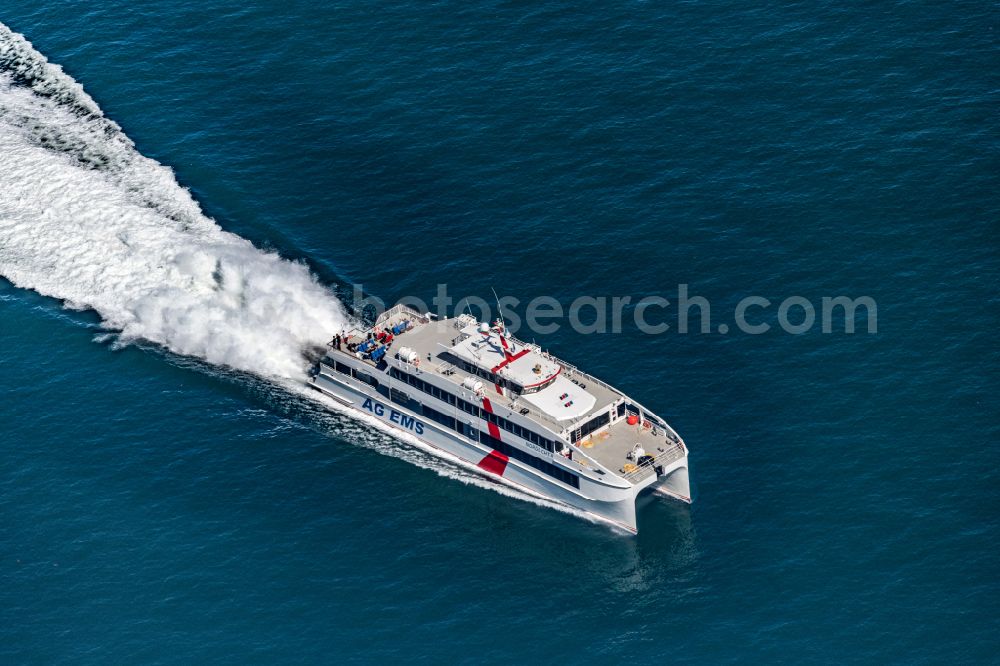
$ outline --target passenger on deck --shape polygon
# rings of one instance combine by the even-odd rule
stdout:
[[[636,443],[631,451],[627,455],[626,457],[634,461],[638,461],[642,457],[646,455],[644,448],[638,443]]]

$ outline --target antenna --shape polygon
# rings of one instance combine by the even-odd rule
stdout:
[[[505,320],[504,320],[500,303],[499,298],[494,288],[490,287],[497,303],[498,311],[498,316],[500,319],[503,326],[504,336],[505,337],[507,332]]]
[[[501,344],[504,357],[507,362],[510,362],[513,358],[507,342],[508,331],[507,330],[505,321],[503,317],[499,299],[495,290],[491,287],[497,303],[498,309],[498,317],[501,322],[501,331],[498,335]]]

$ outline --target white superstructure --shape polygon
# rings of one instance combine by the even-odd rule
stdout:
[[[310,385],[348,406],[373,416],[505,482],[587,512],[636,533],[635,500],[639,493],[649,489],[690,503],[687,448],[681,438],[664,421],[613,387],[510,335],[499,320],[492,326],[465,315],[442,321],[399,304],[382,315],[369,330],[356,329],[331,341],[328,352],[314,369]]]

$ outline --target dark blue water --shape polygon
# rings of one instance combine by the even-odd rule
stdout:
[[[407,295],[431,298],[439,281],[459,296],[663,295],[672,300],[679,282],[711,301],[714,322],[730,322],[741,298],[761,294],[773,301],[768,334],[581,335],[564,328],[539,340],[559,354],[640,398],[684,435],[690,449],[696,503],[648,502],[634,538],[411,465],[378,433],[322,414],[309,401],[248,374],[140,342],[120,348],[98,338],[102,316],[0,281],[0,662],[987,662],[997,659],[999,505],[997,12],[988,3],[579,3],[7,2],[0,19],[61,65],[137,145],[139,152],[173,168],[181,184],[224,229],[306,264],[332,291],[354,283],[388,301]],[[776,325],[776,304],[790,295],[871,297],[878,303],[878,332],[784,334]],[[0,273],[17,283],[28,234],[0,240]],[[33,195],[0,193],[0,227]],[[35,192],[39,224],[68,186]],[[50,247],[58,262],[73,257],[73,225]],[[114,262],[93,265],[111,283]]]

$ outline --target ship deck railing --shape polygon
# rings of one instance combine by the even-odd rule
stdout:
[[[431,318],[429,315],[419,313],[418,311],[406,304],[400,303],[387,310],[377,317],[370,330],[384,327],[398,315],[405,314],[413,318],[417,322],[424,324],[429,322]]]
[[[625,472],[625,467],[623,466],[620,472],[625,479],[631,483],[635,484],[643,480],[651,474],[656,475],[656,467],[668,465],[682,458],[686,455],[686,450],[683,444],[679,443],[671,443],[664,452],[660,452],[651,460],[647,460],[642,464],[630,463],[637,466],[635,470]]]
[[[575,366],[553,356],[546,354],[550,358],[560,365],[569,374],[585,377],[587,381],[592,382],[602,387],[615,394],[621,395],[620,391],[609,384],[587,373],[580,370]]]
[[[528,343],[518,339],[511,338],[518,344],[531,349],[550,360],[561,366],[566,373],[584,377],[588,381],[596,384],[615,394],[621,395],[620,391],[602,380],[581,370],[575,366],[545,351],[536,343]]]
[[[571,364],[542,350],[537,344],[528,343],[518,340],[519,343],[531,348],[561,366],[565,375],[575,383],[580,384],[573,380],[573,376],[582,378],[588,383],[593,383],[603,388],[614,396],[611,402],[613,404],[626,397],[617,389],[600,379],[583,371]],[[556,421],[566,433],[571,433],[581,424],[592,418],[595,414],[606,406],[598,402],[593,409],[567,423]]]

